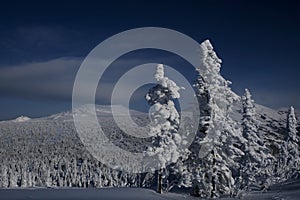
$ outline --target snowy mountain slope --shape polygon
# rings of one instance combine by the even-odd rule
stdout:
[[[113,186],[149,186],[153,181],[153,176],[147,176],[129,175],[125,173],[118,173],[108,168],[93,158],[85,148],[81,142],[75,129],[72,113],[69,111],[42,118],[19,121],[18,120],[4,121],[0,122],[0,168],[9,174],[11,174],[10,170],[14,168],[23,173],[16,173],[12,183],[0,185],[0,187],[13,187],[20,186],[25,187],[50,185],[56,187],[64,187],[68,186],[81,187],[88,187],[92,185],[96,187]],[[107,106],[96,106],[97,116],[102,127],[111,141],[116,145],[123,149],[133,152],[141,152],[145,150],[151,141],[146,139],[133,137],[124,133],[115,123],[111,113],[111,109]],[[279,140],[286,132],[285,128],[286,124],[286,111],[282,110],[278,111],[262,106],[256,104],[257,118],[261,124],[260,131],[270,133],[268,138],[272,142]],[[148,114],[130,110],[132,120],[145,126],[149,123]],[[232,118],[238,122],[241,122],[241,105],[238,101],[233,107]],[[64,171],[63,173],[77,173],[75,177],[66,178],[59,175],[59,171]],[[128,112],[125,107],[117,107],[118,113],[121,117]],[[21,183],[22,176],[28,176],[31,182]],[[82,179],[82,174],[86,174],[87,180]],[[3,168],[4,164],[10,166],[9,169]],[[86,167],[90,168],[92,172],[85,171]],[[94,176],[100,176],[100,178],[94,181]],[[47,167],[53,168],[53,170],[47,171]],[[23,169],[30,170],[29,174]],[[41,172],[47,175],[40,176]],[[68,165],[67,169],[63,166]],[[273,151],[276,152],[275,146]],[[129,164],[134,165],[134,163]]]
[[[65,112],[43,118],[33,119],[27,121],[21,122],[14,120],[0,122],[0,187],[23,187],[42,186],[65,187],[82,187],[127,186],[142,186],[142,181],[138,182],[137,175],[131,175],[124,173],[120,173],[109,168],[104,165],[91,156],[82,143],[76,132],[71,112]],[[126,134],[118,128],[113,119],[109,107],[105,106],[97,106],[97,117],[108,138],[116,145],[123,149],[135,152],[142,152],[146,147],[148,142],[144,139],[136,138]],[[132,114],[132,119],[139,121],[139,123],[148,124],[147,115],[134,111],[130,111]],[[127,164],[134,167],[135,163],[129,163]],[[122,112],[117,113],[122,114]]]
[[[20,145],[29,147],[32,146],[29,142],[35,141],[38,144],[42,146],[47,145],[47,143],[51,144],[63,142],[69,143],[73,141],[76,144],[81,142],[78,137],[74,126],[72,113],[69,111],[56,114],[48,117],[42,118],[30,119],[25,117],[14,120],[0,122],[0,135],[1,143],[5,143],[0,148],[1,151],[5,154],[15,148],[19,149],[19,145],[10,146],[15,140],[22,141]],[[117,127],[112,116],[111,108],[108,106],[104,106],[98,105],[96,109],[97,116],[103,129],[109,133],[109,137],[114,140],[120,147],[129,149],[133,151],[139,151],[146,147],[143,144],[145,140],[133,138],[134,137],[129,136]],[[258,119],[260,123],[260,131],[266,132],[270,133],[270,139],[274,140],[282,138],[285,133],[286,119],[287,110],[283,109],[278,111],[261,105],[255,104]],[[137,124],[145,126],[149,123],[148,114],[132,110],[130,110],[131,117]],[[241,112],[242,107],[240,101],[233,106],[232,118],[239,123],[242,117]],[[125,107],[117,106],[118,114],[125,117],[125,113],[129,111]],[[133,150],[128,144],[133,142],[136,143]],[[300,116],[298,112],[297,116]],[[121,138],[123,142],[120,142]]]
[[[255,104],[255,108],[257,113],[257,118],[260,122],[261,126],[264,130],[268,130],[273,132],[280,130],[281,128],[285,128],[288,108],[280,108],[279,110],[275,110],[268,107],[257,104]],[[31,127],[26,125],[32,125],[36,123],[42,122],[46,124],[50,124],[54,125],[60,122],[73,122],[73,116],[71,111],[68,111],[56,114],[47,117],[41,118],[34,118],[32,119],[25,116],[20,116],[14,120],[8,121],[0,121],[0,129],[4,129],[1,133],[5,132],[5,127],[16,125],[23,126],[20,124],[17,122],[27,122],[22,124],[25,126],[24,130]],[[113,107],[117,110],[116,114],[125,117],[127,112],[129,112],[134,122],[140,125],[145,126],[149,124],[148,114],[134,110],[129,110],[125,107],[117,105]],[[102,105],[97,105],[96,110],[97,116],[102,127],[101,119],[107,122],[111,121],[111,123],[103,123],[103,127],[113,124],[112,111],[110,106]],[[242,116],[241,114],[242,106],[240,101],[233,105],[232,110],[231,116],[236,122],[241,122]],[[192,108],[185,110],[184,112],[188,113],[192,113]],[[300,118],[300,112],[296,111],[296,115],[299,120]],[[81,112],[85,112],[83,106]]]
[[[25,116],[21,116],[17,118],[13,121],[18,122],[24,122],[30,120],[30,118]]]
[[[43,118],[39,118],[28,120],[18,120],[4,121],[0,122],[0,137],[2,142],[6,140],[11,140],[9,143],[13,142],[15,138],[19,138],[16,140],[25,142],[28,141],[27,147],[33,146],[28,142],[34,140],[42,146],[46,146],[55,142],[57,143],[64,142],[68,143],[73,142],[78,145],[80,142],[76,132],[73,120],[73,116],[71,111],[59,113],[48,117]],[[112,112],[110,106],[96,106],[96,111],[99,122],[104,131],[109,134],[107,136],[117,144],[125,148],[126,144],[128,144],[134,141],[136,149],[130,149],[135,151],[143,144],[144,140],[136,140],[129,135],[124,134],[122,130],[119,129],[112,116]],[[136,123],[141,124],[145,126],[149,123],[148,117],[145,113],[137,112],[139,111],[130,110],[132,118]],[[124,121],[126,116],[125,115],[127,111],[125,107],[120,106],[116,106],[118,115],[124,115]],[[9,148],[8,142],[0,147],[5,152],[5,147]],[[14,145],[13,149],[15,148],[19,148],[19,145]],[[122,138],[123,143],[119,141]],[[85,109],[84,107],[80,109]]]

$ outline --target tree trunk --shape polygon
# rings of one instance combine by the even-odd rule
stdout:
[[[216,194],[217,193],[216,188],[216,177],[217,179],[216,174],[216,170],[215,166],[216,164],[216,160],[215,151],[217,150],[213,149],[213,168],[212,183],[211,181],[212,187],[211,198],[213,198],[217,197]]]
[[[161,168],[158,172],[158,176],[157,191],[158,193],[162,194],[162,170]]]

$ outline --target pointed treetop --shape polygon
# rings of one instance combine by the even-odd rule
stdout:
[[[245,96],[250,96],[251,97],[250,91],[246,88],[245,89]]]
[[[252,96],[249,90],[246,88],[245,91],[244,96],[241,98],[245,98],[243,99],[245,100],[247,104],[252,105],[253,102],[254,104],[254,100],[252,100]]]
[[[214,62],[214,64],[218,65],[220,67],[221,62],[222,64],[222,60],[219,58],[214,50],[214,49],[210,41],[209,40],[205,40],[205,41],[200,44],[202,45],[200,45],[204,53],[204,59],[206,59],[206,57],[210,56]]]
[[[201,44],[204,44],[208,50],[213,50],[213,47],[210,41],[208,39],[206,40]]]
[[[158,64],[157,67],[154,77],[157,81],[161,81],[164,77],[164,68],[163,64]]]
[[[154,77],[160,85],[169,89],[172,95],[172,98],[180,98],[180,95],[179,90],[182,89],[183,89],[176,85],[176,83],[164,75],[164,65],[162,64],[158,64],[155,72]]]
[[[297,131],[296,127],[297,125],[297,121],[295,115],[293,106],[291,106],[289,110],[289,112],[287,118],[288,118],[287,121],[287,128],[289,132],[289,136],[295,140],[296,140],[296,135]]]
[[[294,115],[294,107],[292,105],[290,108],[290,112],[289,110],[290,114]]]

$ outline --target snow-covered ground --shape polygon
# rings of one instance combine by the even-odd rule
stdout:
[[[285,183],[275,185],[271,187],[269,191],[265,192],[260,192],[262,191],[256,192],[254,192],[247,194],[240,199],[251,200],[299,200],[300,198],[300,179],[297,179],[299,180],[285,182]]]
[[[53,189],[36,188],[34,189],[0,189],[0,199],[7,200],[41,200],[39,199],[48,200],[106,200],[133,200],[131,199],[140,200],[195,200],[200,198],[193,197],[187,194],[174,194],[176,193],[159,194],[154,191],[149,189],[135,188],[117,188],[85,189]],[[270,191],[264,192],[253,192],[246,194],[240,199],[249,200],[300,200],[300,179],[296,180],[298,181],[289,182],[271,187]],[[228,198],[222,198],[225,200]]]
[[[170,193],[166,194],[159,194],[154,191],[149,189],[135,188],[102,188],[100,189],[4,189],[0,190],[0,199],[7,200],[61,200],[134,200],[165,200],[196,199],[196,198],[186,195]]]

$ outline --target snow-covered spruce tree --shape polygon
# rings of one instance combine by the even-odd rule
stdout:
[[[256,119],[256,113],[252,98],[250,93],[248,89],[245,89],[245,93],[242,97],[242,117],[243,137],[247,140],[242,144],[242,148],[245,154],[242,158],[241,163],[242,164],[240,173],[241,179],[237,184],[238,190],[247,190],[254,186],[265,188],[270,184],[270,179],[272,176],[272,165],[274,158],[271,154],[269,149],[265,145],[263,139],[259,137],[258,132],[259,123]]]
[[[1,187],[6,188],[9,186],[8,171],[7,167],[5,166],[7,165],[2,165],[1,170]]]
[[[162,64],[158,64],[157,69],[154,76],[157,81],[157,85],[150,89],[146,95],[146,100],[148,101],[149,105],[154,106],[154,112],[151,114],[153,118],[153,124],[150,131],[151,136],[153,136],[153,145],[147,149],[146,154],[150,156],[156,156],[159,162],[158,183],[158,187],[157,191],[162,194],[162,182],[163,176],[162,174],[166,167],[168,163],[174,163],[179,159],[180,153],[177,148],[181,141],[181,136],[178,134],[179,120],[180,117],[175,107],[173,100],[181,97],[179,93],[180,87],[177,86],[176,83],[164,75],[164,67]]]
[[[27,165],[25,164],[21,166],[21,187],[27,187]]]
[[[290,169],[290,173],[288,173],[288,176],[291,177],[294,175],[299,175],[300,160],[299,153],[299,138],[297,135],[297,121],[295,116],[294,109],[292,106],[289,111],[287,122],[288,135],[287,144],[288,148],[289,156],[287,160],[287,163]]]
[[[11,188],[17,187],[17,172],[15,167],[15,163],[14,163],[10,165],[9,166],[8,170],[9,178],[9,187],[13,187]]]
[[[189,170],[192,174],[192,189],[191,194],[194,196],[198,196],[205,197],[210,196],[205,187],[204,180],[204,170],[205,172],[204,166],[205,164],[202,159],[199,159],[199,150],[201,146],[201,141],[203,140],[207,133],[208,128],[211,122],[211,114],[210,99],[211,101],[210,95],[207,89],[207,85],[204,80],[199,69],[199,73],[197,78],[193,85],[196,94],[197,102],[194,106],[198,106],[198,109],[193,109],[193,113],[195,120],[199,115],[199,121],[198,130],[194,140],[190,147],[191,154],[190,154],[189,158],[186,162],[190,169]]]
[[[299,138],[297,135],[297,128],[296,130],[297,122],[293,108],[292,106],[289,110],[287,117],[287,134],[282,143],[280,151],[279,164],[279,168],[278,172],[281,176],[280,177],[282,181],[286,180],[292,177],[296,177],[299,176],[300,159],[299,156],[300,156],[299,151]]]
[[[241,135],[241,131],[237,128],[237,124],[230,118],[231,105],[240,98],[230,90],[229,86],[230,82],[225,79],[221,76],[220,71],[222,61],[218,57],[214,51],[210,42],[207,40],[201,44],[203,54],[202,57],[202,66],[197,70],[199,73],[199,78],[195,85],[199,101],[200,97],[200,110],[204,110],[206,112],[200,114],[199,130],[203,132],[202,135],[205,136],[200,142],[200,147],[199,156],[201,160],[200,164],[201,174],[203,174],[200,185],[200,190],[205,192],[199,196],[213,198],[225,195],[231,195],[234,191],[234,177],[237,173],[239,166],[238,160],[243,154],[239,147],[243,140]],[[199,184],[199,181],[195,182]]]

